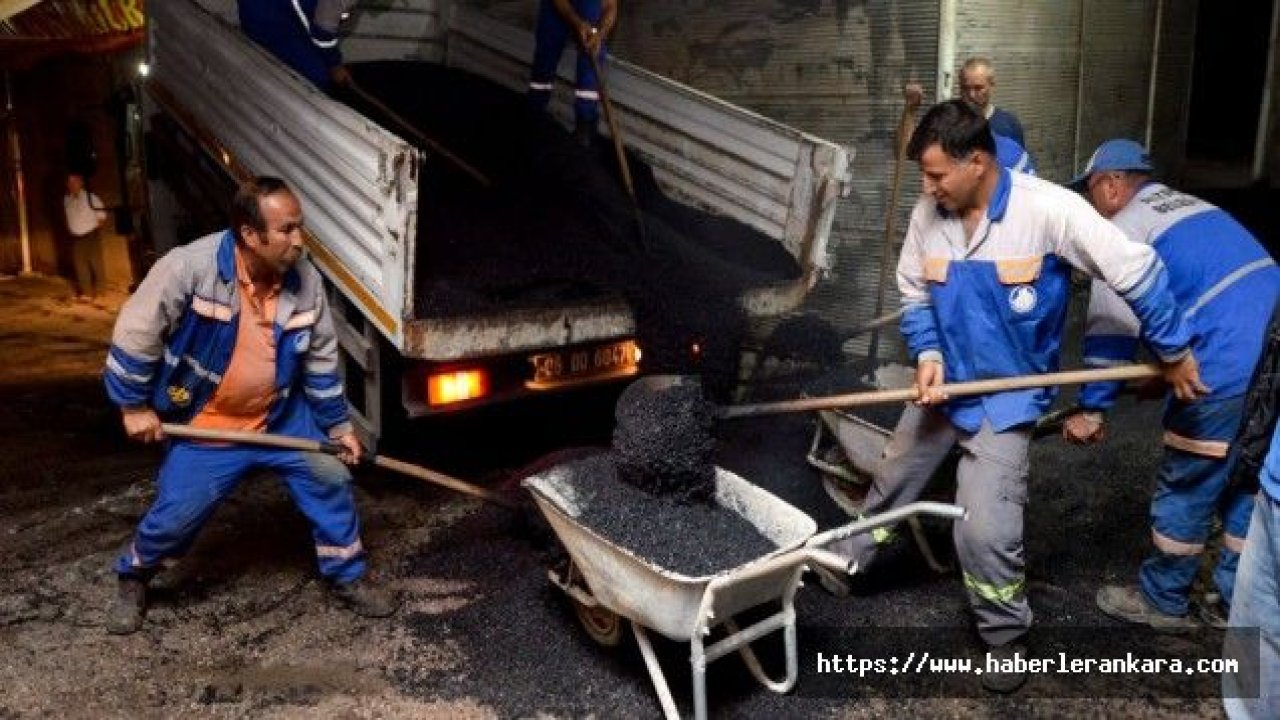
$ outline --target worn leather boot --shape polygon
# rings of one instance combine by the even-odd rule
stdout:
[[[107,631],[112,634],[126,635],[137,631],[142,625],[146,607],[146,582],[140,579],[129,577],[119,577],[117,591],[107,611],[105,622]]]
[[[1137,585],[1107,585],[1099,589],[1096,598],[1096,604],[1103,612],[1112,617],[1130,622],[1148,625],[1157,630],[1168,632],[1183,632],[1196,629],[1199,625],[1194,619],[1188,616],[1167,615],[1151,605]]]
[[[353,612],[364,617],[382,618],[394,615],[400,604],[400,600],[392,593],[375,585],[368,580],[363,578],[347,583],[332,583],[331,592],[342,604]]]
[[[990,692],[1002,694],[1009,694],[1020,688],[1027,681],[1027,671],[1019,665],[1019,661],[1024,663],[1028,658],[1026,645],[1019,640],[1002,646],[989,646],[983,661],[983,673],[980,677],[980,683],[984,689]]]

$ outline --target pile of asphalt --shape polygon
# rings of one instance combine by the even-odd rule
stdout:
[[[715,447],[713,405],[705,400],[701,384],[684,378],[679,382],[657,390],[648,378],[633,382],[621,395],[616,406],[613,448],[616,454],[618,475],[621,480],[654,496],[663,496],[676,503],[711,503],[715,492],[715,468],[713,462]]]
[[[780,244],[738,222],[694,210],[663,195],[648,167],[633,155],[630,159],[641,210],[638,214],[620,179],[609,143],[598,136],[593,150],[580,147],[563,127],[544,114],[530,109],[524,96],[463,71],[431,63],[386,61],[350,65],[357,84],[440,145],[483,173],[491,183],[483,186],[441,154],[425,147],[420,183],[414,310],[419,317],[482,315],[613,298],[627,301],[634,311],[647,372],[698,372],[706,374],[714,387],[726,387],[736,378],[738,350],[746,322],[736,300],[744,290],[794,280],[802,271]],[[351,104],[376,119],[381,113],[352,97]]]
[[[612,543],[666,570],[692,577],[709,575],[732,569],[771,552],[777,548],[741,516],[713,502],[684,503],[672,502],[669,497],[657,496],[620,480],[616,456],[611,453],[602,453],[559,466],[573,490],[574,501],[579,510],[578,521]]]

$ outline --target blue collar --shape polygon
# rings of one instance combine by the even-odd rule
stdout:
[[[1001,221],[1006,213],[1012,186],[1011,173],[1007,168],[1000,166],[997,184],[988,205],[987,218],[992,221]],[[938,214],[944,218],[952,218],[953,214],[940,204],[936,204],[935,207]]]
[[[229,229],[224,232],[217,251],[217,265],[220,279],[227,283],[233,283],[236,278],[236,273],[234,249],[236,241],[234,234]]]
[[[1000,166],[998,179],[996,187],[988,205],[987,216],[990,221],[1001,221],[1007,210],[1012,187],[1011,174],[1007,168]]]
[[[234,283],[236,279],[235,248],[236,238],[229,228],[224,232],[217,251],[217,266],[220,279],[229,284]],[[296,292],[300,285],[300,276],[295,268],[290,268],[282,279],[281,289]]]

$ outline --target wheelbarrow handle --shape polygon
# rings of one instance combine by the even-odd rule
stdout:
[[[843,526],[815,535],[806,542],[806,548],[820,549],[833,542],[889,525],[896,524],[910,517],[918,515],[928,515],[961,521],[967,517],[967,512],[963,507],[952,504],[929,501],[918,501],[871,516],[857,520]]]

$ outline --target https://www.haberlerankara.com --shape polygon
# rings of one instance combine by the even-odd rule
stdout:
[[[860,657],[850,654],[832,654],[816,653],[814,670],[821,675],[835,674],[856,676],[862,678],[879,675],[974,674],[992,673],[1065,674],[1182,674],[1187,675],[1233,673],[1239,672],[1239,661],[1231,658],[1142,658],[1129,651],[1120,657],[1074,657],[1062,652],[1053,657],[1032,658],[1016,653],[1011,656],[996,656],[988,652],[984,656],[962,658],[936,656],[926,651],[902,656],[878,657]]]

